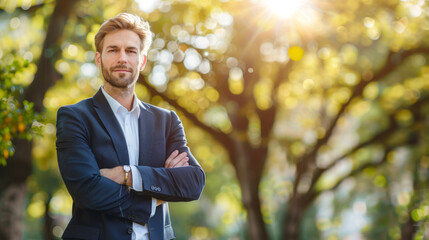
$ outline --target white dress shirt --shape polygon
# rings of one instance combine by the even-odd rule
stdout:
[[[138,165],[139,151],[139,139],[138,120],[140,113],[140,105],[144,108],[140,101],[137,97],[135,93],[134,94],[132,109],[129,111],[124,107],[117,101],[106,92],[102,86],[102,92],[109,104],[114,114],[120,125],[125,137],[129,158],[129,163],[131,168],[132,178],[132,188],[137,191],[143,191],[142,180],[140,173],[136,167],[134,167]],[[132,240],[149,240],[149,235],[147,225],[148,224],[142,225],[133,222]],[[156,199],[152,198],[151,217],[154,215],[156,208]]]

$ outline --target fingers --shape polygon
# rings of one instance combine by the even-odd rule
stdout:
[[[118,167],[110,168],[106,168],[100,169],[100,175],[109,179],[119,184],[122,184],[123,182],[124,176],[125,174],[122,166],[116,166]]]
[[[167,159],[164,166],[165,168],[169,168],[168,167],[173,159],[176,158],[179,153],[179,152],[180,151],[177,150],[173,151]]]
[[[189,158],[187,157],[186,157],[182,158],[182,159],[178,161],[174,164],[174,160],[173,162],[174,166],[173,164],[172,168],[177,167],[185,166],[185,164],[186,164],[190,165],[188,164]]]
[[[179,154],[177,150],[175,150],[166,161],[165,165],[163,166],[166,168],[171,168],[175,167],[186,166],[185,164],[187,164],[189,160],[189,159],[186,152],[183,152]]]
[[[156,199],[157,203],[156,207],[157,206],[158,206],[166,202],[158,199]]]
[[[172,168],[178,165],[179,163],[180,165],[183,159],[184,161],[184,158],[187,158],[187,154],[188,153],[184,152],[178,155],[174,158],[167,164],[166,165],[165,167],[168,168]]]

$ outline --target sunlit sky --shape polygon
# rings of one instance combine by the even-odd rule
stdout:
[[[267,10],[271,12],[281,19],[286,19],[290,18],[297,12],[308,4],[308,0],[262,0],[262,5],[266,6]],[[149,13],[154,11],[155,9],[159,8],[163,1],[159,0],[136,0],[140,9],[145,12]]]
[[[300,10],[300,8],[304,7],[306,3],[306,0],[263,0],[263,1],[266,5],[269,11],[273,13],[278,17],[282,19],[287,19],[292,17],[296,12]]]

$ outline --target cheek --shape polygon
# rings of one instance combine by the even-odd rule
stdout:
[[[110,56],[105,56],[101,58],[101,63],[102,63],[104,67],[108,67],[112,65],[112,57]]]
[[[130,63],[131,64],[136,68],[140,68],[141,64],[142,63],[138,60],[133,59]]]

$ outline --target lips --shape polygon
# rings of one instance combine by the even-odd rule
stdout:
[[[130,73],[133,71],[129,68],[124,68],[120,67],[122,68],[112,68],[111,72],[112,70],[112,72],[121,73]]]
[[[130,70],[126,69],[113,69],[114,72],[132,72]]]

